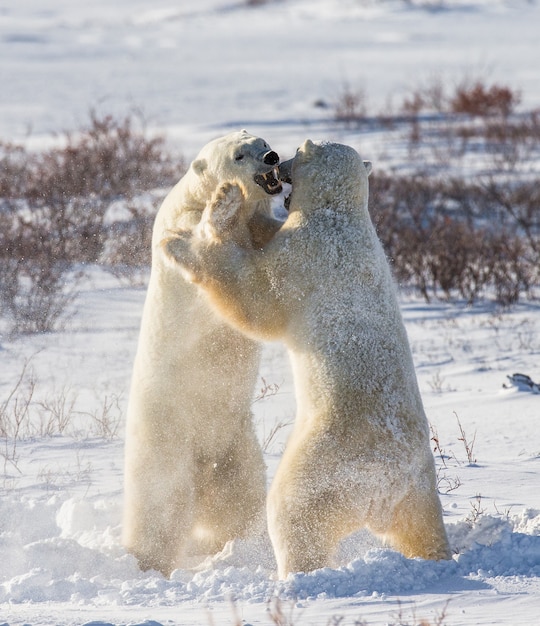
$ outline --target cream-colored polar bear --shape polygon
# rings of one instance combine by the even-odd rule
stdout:
[[[180,263],[186,276],[206,289],[216,309],[247,335],[264,339],[283,338],[290,352],[297,396],[297,414],[295,426],[272,484],[268,500],[268,524],[281,578],[294,571],[307,571],[330,565],[338,541],[364,525],[408,557],[449,558],[449,549],[442,516],[428,426],[390,270],[367,211],[369,165],[350,147],[332,143],[317,145],[308,140],[298,151],[292,165],[292,192],[289,218],[263,250],[244,250],[245,230],[239,227],[238,244],[228,235],[216,238],[216,226],[237,211],[239,224],[248,220],[252,210],[243,200],[241,185],[224,185],[213,203],[209,203],[195,236],[179,234],[163,243],[170,256]]]
[[[263,514],[266,495],[265,469],[262,454],[252,423],[251,405],[259,364],[259,347],[255,342],[234,330],[213,313],[205,296],[192,285],[179,279],[178,272],[167,262],[159,242],[173,229],[191,229],[196,226],[209,199],[223,181],[234,177],[244,184],[246,206],[253,217],[250,221],[250,245],[260,247],[281,225],[271,217],[270,196],[282,190],[275,171],[279,158],[262,139],[240,131],[215,140],[204,147],[185,175],[169,194],[158,212],[154,227],[152,267],[133,372],[128,410],[126,434],[123,543],[138,559],[141,568],[158,570],[168,576],[174,568],[189,565],[189,554],[218,552],[228,540],[245,534],[258,515]]]

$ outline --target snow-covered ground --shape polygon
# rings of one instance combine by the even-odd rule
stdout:
[[[21,398],[34,380],[33,403],[45,421],[69,412],[71,417],[63,434],[0,443],[0,624],[138,624],[154,621],[164,624],[328,624],[414,624],[424,620],[449,626],[489,624],[526,625],[537,623],[540,597],[540,396],[509,385],[508,376],[521,371],[540,383],[540,304],[526,301],[506,311],[488,303],[469,306],[436,302],[428,305],[411,293],[402,292],[401,301],[428,417],[432,425],[442,501],[455,559],[442,563],[409,560],[380,546],[363,532],[349,539],[341,549],[342,567],[274,581],[272,555],[267,543],[237,542],[195,574],[178,570],[170,580],[140,570],[119,544],[122,497],[123,419],[145,288],[124,286],[98,269],[85,282],[64,331],[12,340],[0,336],[0,405],[6,401],[26,362]],[[334,125],[331,110],[313,106],[317,100],[332,104],[345,83],[365,89],[374,110],[436,75],[457,82],[466,74],[484,76],[521,90],[526,107],[540,107],[538,75],[540,4],[516,0],[429,2],[329,0],[284,0],[254,9],[233,0],[84,2],[63,0],[0,2],[0,138],[23,140],[30,129],[35,146],[49,140],[54,132],[79,128],[91,107],[123,114],[138,107],[189,159],[209,138],[240,126],[263,136],[285,157],[306,137],[336,139],[362,148],[362,155],[377,164],[381,150],[375,139]],[[294,393],[287,357],[280,343],[266,345],[260,375],[272,389],[252,405],[271,480],[295,413]],[[277,595],[282,599],[278,608],[270,600]]]

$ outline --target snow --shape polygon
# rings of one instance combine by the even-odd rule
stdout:
[[[507,377],[519,371],[540,383],[540,304],[531,300],[503,310],[492,304],[426,303],[402,290],[401,303],[426,410],[439,445],[435,452],[446,524],[455,555],[452,561],[436,563],[406,558],[382,547],[364,531],[348,539],[340,549],[341,566],[275,581],[273,558],[267,541],[236,541],[195,572],[176,571],[169,581],[153,572],[142,573],[120,544],[124,413],[145,290],[125,286],[97,268],[85,282],[63,331],[13,339],[0,336],[0,402],[4,402],[27,362],[26,380],[35,379],[34,404],[50,405],[60,396],[75,415],[61,435],[45,436],[37,431],[0,454],[0,624],[183,624],[271,624],[280,609],[291,624],[324,624],[343,616],[343,624],[414,624],[424,619],[454,626],[537,623],[540,598],[540,451],[539,396],[512,385]],[[284,0],[254,9],[234,0],[85,2],[61,0],[20,0],[0,5],[0,139],[23,140],[37,147],[53,140],[55,132],[80,128],[91,107],[121,113],[140,108],[154,129],[163,131],[189,160],[208,139],[240,126],[262,136],[286,158],[306,136],[362,145],[362,156],[377,163],[383,151],[376,139],[332,124],[330,110],[313,106],[318,99],[331,104],[345,84],[363,87],[374,110],[434,76],[457,82],[466,74],[486,76],[522,90],[524,107],[539,107],[540,89],[534,62],[538,55],[539,2],[514,1]],[[269,482],[275,471],[296,409],[287,353],[278,343],[265,345],[260,377],[280,389],[253,403],[254,417],[262,441],[270,439],[265,451]],[[119,433],[105,433],[105,420]],[[278,594],[282,605],[271,604]]]

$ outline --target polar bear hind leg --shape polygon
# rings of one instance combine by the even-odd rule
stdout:
[[[170,463],[164,461],[161,468],[155,464],[145,463],[143,469],[148,474],[153,472],[163,478],[158,490],[154,482],[142,480],[125,491],[126,509],[130,515],[124,517],[123,541],[128,551],[135,555],[142,570],[157,570],[168,576],[175,569],[185,556],[179,552],[179,537],[186,537],[190,535],[195,507],[195,495],[187,464],[182,465],[182,471],[170,472]],[[163,501],[167,502],[167,507],[162,506]]]
[[[197,494],[197,522],[194,533],[197,542],[196,554],[211,554],[221,550],[227,541],[237,537],[242,537],[258,530],[258,525],[263,525],[263,517],[266,487],[264,475],[259,471],[263,461],[259,445],[254,434],[248,431],[239,434],[240,440],[221,459],[198,467],[201,474],[200,483],[202,487]]]
[[[268,518],[269,532],[277,562],[279,579],[285,579],[290,572],[307,572],[334,565],[333,558],[340,540],[347,536],[363,525],[358,518],[354,509],[346,500],[340,497],[339,488],[328,492],[313,492],[300,502],[293,502],[285,496],[279,496],[279,481],[268,502]]]
[[[340,541],[347,536],[365,525],[362,509],[358,504],[358,490],[352,485],[346,485],[335,464],[335,455],[332,447],[324,443],[315,446],[308,436],[302,441],[289,443],[272,483],[267,502],[268,528],[277,562],[279,579],[285,579],[290,572],[307,572],[320,568],[334,565],[333,558]]]
[[[434,486],[429,488],[412,487],[404,499],[394,508],[390,527],[382,537],[388,545],[410,558],[416,557],[433,560],[450,559],[451,554],[443,521],[441,504]]]

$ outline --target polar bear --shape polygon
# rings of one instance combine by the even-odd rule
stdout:
[[[266,493],[265,465],[252,422],[251,406],[258,370],[260,348],[257,343],[234,330],[213,313],[205,297],[192,284],[179,280],[178,273],[166,261],[159,243],[171,229],[190,229],[196,226],[209,199],[222,182],[233,177],[244,184],[245,202],[252,216],[249,224],[250,246],[260,247],[282,225],[272,217],[270,201],[283,188],[275,175],[279,157],[262,139],[241,130],[212,141],[203,148],[185,175],[165,199],[156,217],[153,232],[151,272],[133,370],[126,427],[123,545],[137,557],[141,569],[155,569],[168,576],[175,568],[190,566],[193,554],[208,554],[220,550],[228,540],[244,535],[264,512]]]
[[[281,579],[291,572],[308,571],[333,564],[332,557],[341,538],[365,526],[407,557],[438,559],[450,558],[439,498],[428,425],[420,396],[413,363],[389,265],[368,214],[368,177],[372,164],[362,161],[353,148],[335,143],[316,144],[307,139],[292,162],[289,216],[281,229],[263,250],[245,249],[245,227],[238,227],[239,242],[228,236],[217,239],[209,224],[219,225],[235,205],[239,224],[247,222],[252,210],[244,200],[241,185],[224,184],[216,201],[209,204],[195,235],[178,233],[163,242],[169,256],[180,265],[187,278],[200,285],[208,294],[216,310],[245,334],[261,339],[283,339],[289,351],[295,382],[297,410],[296,422],[270,489],[267,505],[268,525]]]

